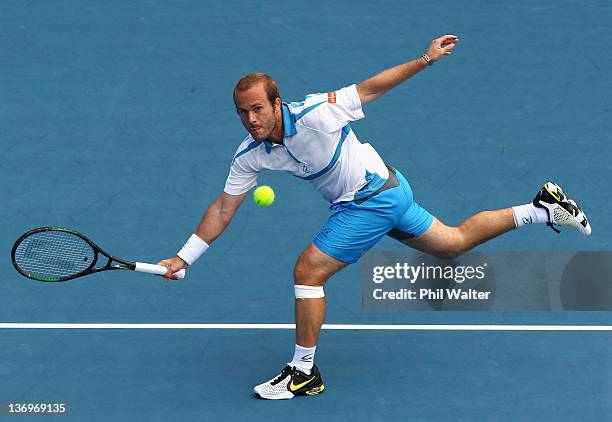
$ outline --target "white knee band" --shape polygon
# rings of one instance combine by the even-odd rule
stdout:
[[[301,299],[320,298],[324,297],[324,291],[322,286],[313,286],[299,285],[295,285],[295,295],[296,299]]]

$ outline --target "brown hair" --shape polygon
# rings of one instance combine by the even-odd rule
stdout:
[[[255,73],[250,73],[242,77],[237,83],[234,88],[233,94],[234,98],[234,103],[236,103],[235,98],[236,91],[246,91],[259,82],[263,82],[267,97],[271,104],[274,104],[276,98],[280,98],[280,93],[277,85],[275,81],[268,75],[264,73],[257,72]]]

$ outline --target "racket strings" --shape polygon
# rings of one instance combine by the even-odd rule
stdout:
[[[19,268],[34,278],[53,280],[76,275],[89,268],[96,254],[92,247],[83,239],[69,232],[54,230],[34,233],[22,240],[16,249],[15,256],[15,262]]]

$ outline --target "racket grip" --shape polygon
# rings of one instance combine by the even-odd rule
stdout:
[[[167,271],[166,266],[145,263],[135,262],[135,271],[143,272],[158,275],[165,275]],[[179,280],[185,277],[185,269],[182,269],[175,273]]]

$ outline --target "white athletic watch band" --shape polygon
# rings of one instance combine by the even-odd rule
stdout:
[[[176,255],[183,260],[189,265],[191,265],[208,249],[209,245],[196,234],[192,234],[191,236],[182,248]]]

